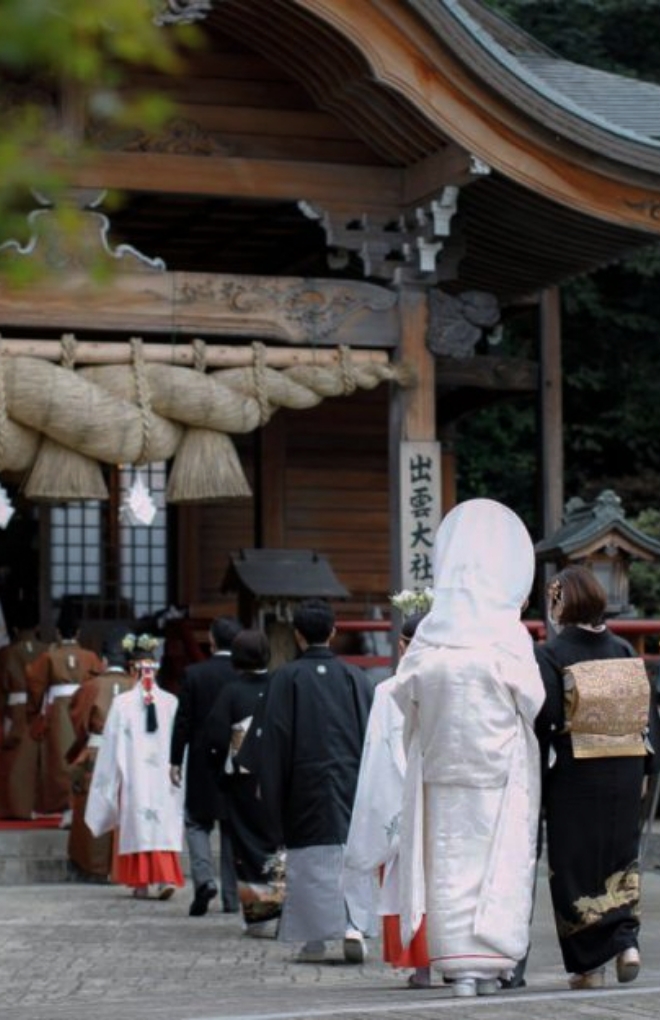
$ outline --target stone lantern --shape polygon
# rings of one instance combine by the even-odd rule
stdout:
[[[660,563],[660,543],[633,526],[626,520],[620,498],[611,490],[605,490],[590,504],[579,498],[572,498],[566,505],[561,527],[551,536],[535,545],[537,560],[544,562],[553,562],[559,570],[571,563],[578,563],[590,567],[607,592],[607,616],[621,616],[631,613],[629,598],[629,568],[633,559]]]

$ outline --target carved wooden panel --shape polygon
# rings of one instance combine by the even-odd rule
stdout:
[[[262,338],[298,343],[388,347],[397,345],[398,335],[397,293],[376,285],[349,281],[314,280],[290,277],[249,277],[193,273],[139,272],[118,274],[110,285],[98,286],[79,274],[68,275],[65,280],[34,285],[28,290],[9,291],[0,285],[0,324],[6,333],[9,326],[47,326],[51,329],[129,331],[134,334],[152,332]]]

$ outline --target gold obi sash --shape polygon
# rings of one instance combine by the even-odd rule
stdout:
[[[564,669],[566,730],[570,735],[575,758],[619,757],[624,756],[644,756],[648,750],[645,739],[648,723],[650,688],[645,666],[641,658],[624,658],[580,662]]]

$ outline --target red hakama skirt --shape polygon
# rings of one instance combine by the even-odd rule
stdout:
[[[174,851],[144,851],[126,854],[119,854],[115,857],[112,876],[114,882],[135,888],[152,884],[163,884],[182,887],[186,884],[180,865],[179,854]]]
[[[429,966],[429,959],[426,936],[426,918],[423,918],[420,926],[408,947],[404,948],[401,943],[400,930],[400,919],[398,915],[384,915],[383,919],[383,933],[382,937],[383,959],[395,968],[420,968]]]

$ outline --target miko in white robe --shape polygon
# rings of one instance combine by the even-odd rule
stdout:
[[[406,765],[403,737],[403,714],[392,697],[395,679],[391,678],[377,684],[369,717],[346,849],[345,866],[367,875],[381,872],[377,913],[383,917],[383,958],[394,967],[415,967],[417,972],[413,985],[423,987],[428,983],[428,958],[424,929],[418,930],[410,946],[405,949],[401,946],[399,917],[399,834]]]
[[[184,884],[178,857],[182,848],[183,830],[183,788],[172,785],[169,775],[169,758],[171,734],[178,699],[154,684],[150,693],[155,707],[158,728],[148,733],[145,723],[145,693],[139,680],[133,689],[116,697],[109,712],[96,762],[84,819],[95,837],[118,828],[117,879],[136,888],[145,888],[151,883],[165,883],[169,886]]]
[[[519,619],[534,577],[534,549],[524,525],[511,510],[491,500],[477,499],[458,505],[441,523],[434,545],[433,607],[421,623],[396,675],[393,696],[403,712],[407,763],[399,849],[402,940],[409,942],[426,912],[428,948],[432,966],[455,981],[454,994],[488,994],[495,990],[497,976],[507,976],[528,950],[536,856],[540,787],[538,748],[532,725],[545,697],[529,634]]]

